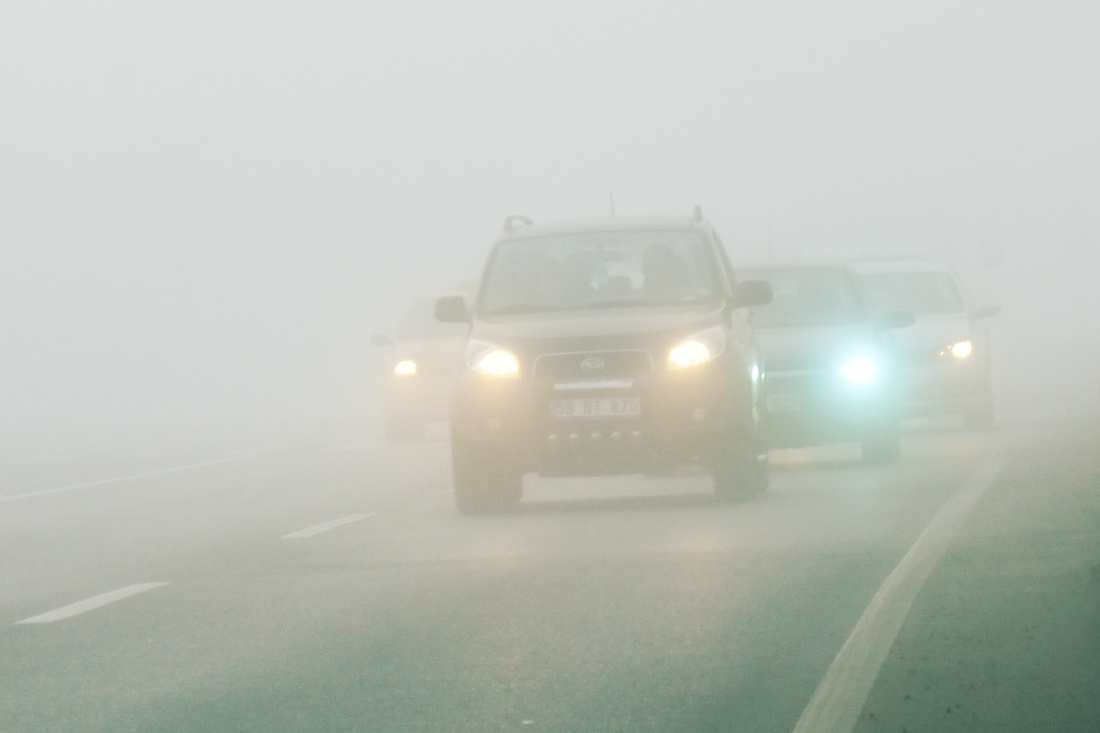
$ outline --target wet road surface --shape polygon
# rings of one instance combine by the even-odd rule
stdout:
[[[1004,463],[919,593],[859,713],[857,730],[1015,730],[1006,700],[1024,707],[1033,694],[1032,723],[1054,708],[1068,731],[1100,717],[1092,697],[1100,657],[1090,567],[1100,561],[1096,425],[1020,425],[982,433],[946,429],[909,431],[898,465],[863,468],[851,448],[776,453],[769,492],[743,506],[714,503],[707,476],[529,480],[519,512],[466,518],[454,511],[446,442],[388,446],[365,438],[236,453],[119,458],[109,463],[8,467],[0,490],[0,731],[792,731],[880,587],[948,501],[994,451]]]

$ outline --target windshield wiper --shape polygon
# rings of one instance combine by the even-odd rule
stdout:
[[[638,307],[645,307],[696,304],[703,301],[696,300],[684,301],[654,300],[618,299],[563,305],[529,304],[517,304],[495,308],[487,312],[488,315],[535,313],[558,311],[570,311]]]
[[[571,310],[612,308],[625,307],[638,307],[653,306],[672,305],[687,301],[647,300],[621,299],[619,300],[608,300],[570,306]]]
[[[558,307],[541,304],[513,304],[515,305],[503,306],[487,311],[487,315],[535,313],[551,311],[560,309]]]

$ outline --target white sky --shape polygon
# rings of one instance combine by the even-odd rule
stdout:
[[[1072,310],[1078,320],[1043,325],[1047,332],[1097,331],[1100,303],[1093,288],[1100,213],[1100,5],[1082,2],[760,3],[240,3],[53,3],[4,1],[0,19],[0,436],[54,423],[129,425],[231,415],[330,414],[357,410],[373,379],[369,333],[391,328],[411,297],[445,291],[476,274],[505,214],[523,212],[542,219],[606,214],[611,190],[621,213],[685,213],[699,202],[736,254],[761,255],[769,228],[776,252],[920,247],[956,262],[981,296],[1006,302],[1008,323]],[[1010,253],[1001,271],[979,270],[973,248],[992,241]]]

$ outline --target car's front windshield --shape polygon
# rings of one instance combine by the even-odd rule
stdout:
[[[478,311],[485,315],[658,305],[695,304],[716,301],[720,296],[716,262],[704,236],[698,232],[657,230],[576,233],[519,239],[502,243],[495,252],[486,274]]]
[[[773,297],[770,304],[753,308],[753,325],[762,328],[838,325],[857,323],[866,317],[858,294],[845,270],[835,268],[769,269],[739,273],[739,280],[765,280],[772,286]]]
[[[961,313],[964,309],[963,302],[949,272],[912,271],[908,272],[861,273],[860,278],[872,306],[877,311],[908,311],[918,316],[954,314]]]

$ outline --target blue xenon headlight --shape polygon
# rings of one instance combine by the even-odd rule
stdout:
[[[872,381],[876,376],[878,372],[878,368],[874,360],[869,357],[864,355],[860,355],[852,358],[842,365],[840,369],[841,372],[849,382],[860,384]]]

